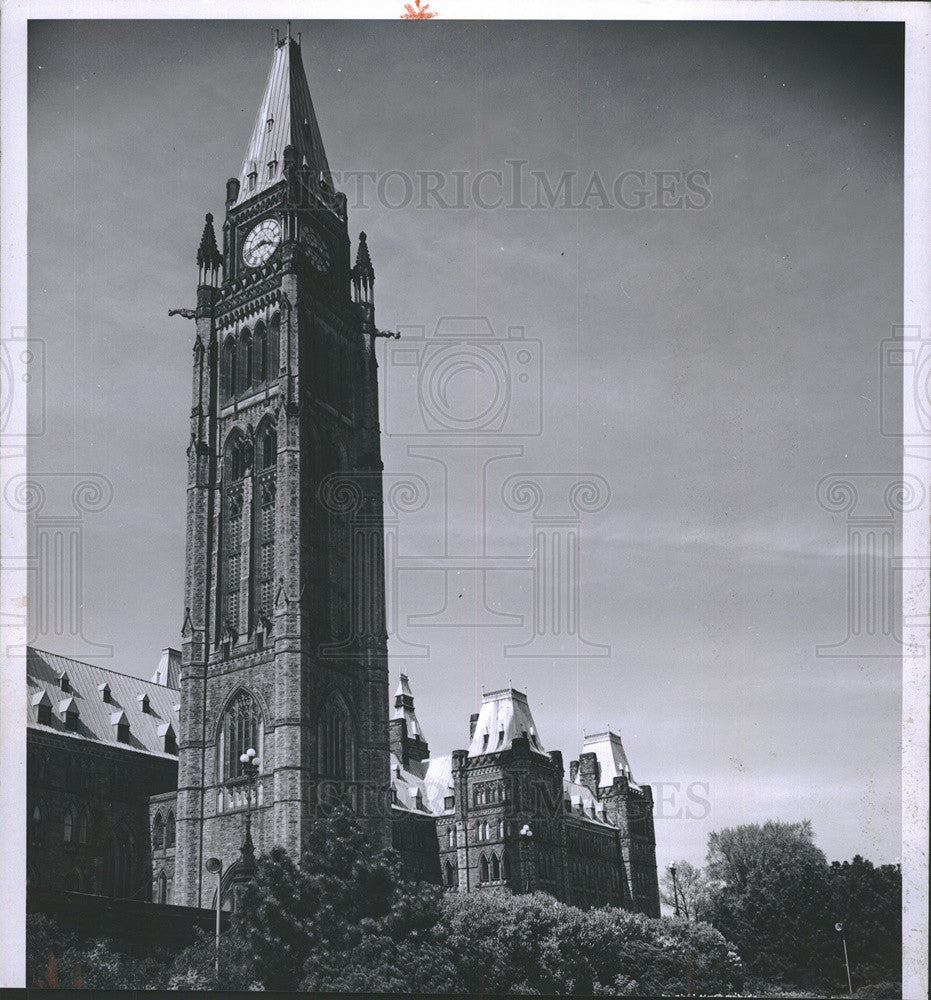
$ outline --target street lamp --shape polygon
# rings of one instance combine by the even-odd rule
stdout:
[[[530,854],[532,843],[533,832],[529,825],[525,823],[519,832],[521,847],[521,858],[525,876],[524,880],[527,894],[531,891],[531,863]]]
[[[221,907],[221,897],[223,866],[222,860],[212,857],[205,862],[205,867],[208,872],[217,876],[216,912],[215,937],[215,969],[217,977],[219,980],[220,947]]]
[[[674,894],[675,917],[680,917],[680,912],[676,878],[677,870],[675,864],[671,864],[667,867],[672,879]]]
[[[246,797],[246,817],[245,834],[241,850],[241,864],[244,871],[251,874],[255,867],[254,852],[254,847],[251,835],[251,818],[253,790],[259,770],[259,765],[255,762],[256,752],[252,747],[240,756],[241,771],[247,782]]]
[[[852,984],[850,970],[846,941],[844,933],[844,924],[841,922],[836,922],[835,927],[836,931],[841,934],[842,938],[845,964],[848,982],[849,996],[853,996]]]

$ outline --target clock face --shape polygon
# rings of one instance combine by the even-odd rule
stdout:
[[[281,239],[281,226],[277,219],[268,218],[257,224],[247,235],[242,246],[242,257],[245,264],[251,267],[256,267],[268,260],[276,250]]]
[[[300,226],[300,237],[305,246],[307,254],[312,265],[317,270],[324,273],[330,269],[330,257],[328,249],[324,241],[305,223]]]

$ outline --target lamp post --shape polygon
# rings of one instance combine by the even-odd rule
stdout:
[[[677,882],[676,878],[677,870],[675,864],[671,864],[667,867],[672,879],[674,894],[674,910],[676,918],[680,917],[680,912],[677,887]]]
[[[221,860],[217,858],[211,857],[206,861],[205,866],[206,870],[212,874],[217,875],[216,911],[215,936],[215,972],[219,980],[220,950],[221,906],[221,898],[223,865]]]
[[[250,875],[255,869],[254,846],[251,835],[251,818],[253,790],[259,769],[259,765],[255,762],[256,752],[253,748],[250,748],[240,756],[241,772],[247,781],[246,796],[246,813],[245,834],[241,850],[241,865],[244,872]]]
[[[521,857],[524,874],[525,891],[528,893],[532,891],[531,864],[532,863],[530,855],[532,844],[533,831],[528,824],[524,824],[519,832],[521,847]]]
[[[841,934],[843,946],[844,959],[848,982],[848,990],[851,997],[853,996],[852,983],[850,971],[849,961],[844,930],[844,924],[841,922],[836,922],[835,927],[836,931]]]

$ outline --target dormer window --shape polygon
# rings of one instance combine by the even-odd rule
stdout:
[[[158,735],[162,742],[162,748],[165,753],[176,755],[178,751],[175,733],[171,723],[166,723],[158,727]]]
[[[67,672],[63,672],[59,678],[59,687],[61,692],[70,694],[71,690],[70,680]]]
[[[32,701],[37,710],[37,722],[41,725],[52,725],[52,704],[47,691],[40,691],[33,696]]]
[[[420,789],[418,789],[415,795],[415,809],[422,811],[424,807],[423,802],[423,798]]]
[[[274,123],[274,117],[269,117],[266,122],[266,131],[271,133]]]
[[[143,693],[137,696],[137,700],[143,713],[150,714],[150,700],[148,695]]]
[[[268,175],[268,179],[273,179],[277,172],[277,160],[273,160],[269,161],[267,165]]]
[[[101,699],[105,703],[111,703],[111,690],[108,683],[104,682],[103,684],[98,685],[98,689]]]
[[[116,737],[119,742],[128,744],[130,741],[129,735],[130,729],[129,723],[124,712],[121,710],[111,714],[110,721],[111,725],[115,728]]]
[[[483,736],[483,751],[487,750],[489,743],[489,733],[486,731]]]
[[[453,795],[449,795],[444,798],[444,809],[453,809],[455,805],[455,798]]]
[[[74,730],[77,728],[78,716],[78,709],[73,697],[69,697],[60,702],[59,707],[59,715],[64,722],[67,729]]]

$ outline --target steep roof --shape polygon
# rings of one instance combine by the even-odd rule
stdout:
[[[600,768],[599,786],[611,785],[615,777],[623,776],[633,781],[629,763],[621,741],[620,735],[610,731],[592,735],[586,735],[584,739],[584,752],[594,752]]]
[[[414,709],[414,700],[407,676],[402,673],[396,690],[394,707],[391,714],[391,719],[405,719],[408,737],[412,739],[420,738],[425,739]]]
[[[525,693],[510,687],[501,690],[485,693],[468,754],[470,758],[510,749],[514,739],[523,735],[528,735],[531,750],[546,755],[538,734]]]
[[[390,757],[391,773],[391,786],[396,794],[396,805],[401,809],[438,815],[448,811],[445,806],[445,798],[453,794],[452,771],[452,755],[447,755],[420,762],[412,760],[406,768],[402,766],[397,756],[392,753]],[[421,809],[417,807],[417,792],[420,793]]]
[[[299,43],[289,36],[276,44],[273,60],[240,176],[240,191],[237,203],[241,203],[282,180],[283,154],[285,147],[291,145],[296,149],[296,166],[308,165],[314,178],[323,178],[331,188],[332,180],[303,65]],[[256,176],[255,187],[249,187],[249,175],[254,172]],[[277,164],[270,172],[269,163]]]
[[[180,678],[181,654],[179,650],[168,647],[162,650],[160,661],[156,670],[151,678],[151,682],[175,689],[180,689]]]
[[[179,691],[175,688],[119,673],[115,671],[29,647],[27,651],[27,725],[39,730],[59,732],[69,737],[97,741],[171,758],[177,755],[164,753],[164,726],[170,723],[176,738],[179,732]],[[76,729],[68,729],[60,711],[53,711],[50,725],[38,724],[38,708],[44,694],[57,709],[63,700],[70,700],[78,713]],[[118,741],[117,725],[121,716],[129,723],[129,743]],[[69,676],[67,696],[59,689],[62,672]],[[148,696],[149,712],[144,711],[141,696]],[[108,700],[104,701],[104,685],[109,689]]]

